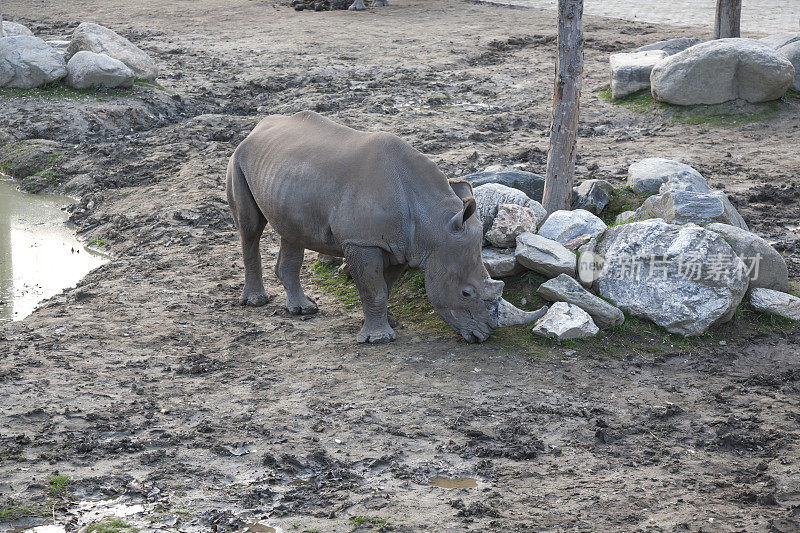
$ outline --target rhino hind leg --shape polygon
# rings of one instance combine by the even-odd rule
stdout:
[[[270,301],[270,297],[264,288],[262,276],[263,272],[259,244],[260,239],[266,225],[267,221],[255,201],[243,174],[232,159],[228,166],[227,181],[227,190],[228,202],[239,233],[242,248],[245,271],[245,285],[240,300],[241,305],[253,306],[258,307],[266,304]]]
[[[345,257],[359,293],[365,317],[364,324],[357,336],[358,342],[378,344],[392,342],[397,336],[388,321],[388,293],[387,280],[384,276],[384,252],[378,248],[347,246],[345,250]]]
[[[281,237],[281,244],[275,269],[276,274],[283,284],[286,291],[287,297],[285,308],[293,315],[307,315],[316,313],[318,308],[314,300],[304,294],[300,281],[300,274],[304,253],[304,247],[289,242]]]

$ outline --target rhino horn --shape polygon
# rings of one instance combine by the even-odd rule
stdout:
[[[527,312],[516,307],[501,297],[498,304],[498,312],[497,327],[500,328],[510,326],[528,324],[533,322],[544,316],[548,308],[546,305],[535,311]]]

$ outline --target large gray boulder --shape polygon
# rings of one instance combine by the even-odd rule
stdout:
[[[562,274],[539,285],[537,293],[543,298],[552,302],[566,302],[579,307],[588,313],[592,318],[595,324],[602,328],[607,328],[622,324],[624,320],[624,314],[617,308],[583,288],[576,280],[569,276]]]
[[[97,24],[84,22],[80,24],[73,32],[70,45],[67,50],[67,60],[80,51],[87,51],[106,55],[122,62],[131,69],[136,77],[148,80],[154,80],[158,75],[158,67],[148,54],[129,41],[112,30]]]
[[[598,238],[607,229],[607,225],[599,218],[595,215],[582,209],[568,211],[566,210],[560,210],[553,212],[541,226],[537,234],[557,242],[563,245],[581,235],[587,234],[594,238]]]
[[[583,209],[595,215],[599,215],[603,211],[610,201],[613,194],[614,188],[612,184],[605,180],[597,179],[590,179],[581,183],[578,187],[574,189],[572,205],[572,210]]]
[[[713,325],[724,322],[731,318],[749,286],[744,265],[720,234],[695,226],[680,226],[668,224],[659,218],[610,228],[595,251],[604,258],[605,262],[595,284],[599,294],[630,314],[650,320],[671,332],[687,336],[700,335]]]
[[[721,235],[747,267],[750,279],[749,287],[754,288],[766,288],[785,292],[789,290],[789,277],[787,264],[781,254],[766,241],[757,235],[738,227],[720,223],[708,224],[708,229]]]
[[[649,197],[636,212],[635,220],[644,220],[650,218],[662,218],[666,223],[683,224],[692,223],[702,225],[718,222],[735,226],[748,231],[748,225],[722,191],[697,192],[689,190],[676,190]]]
[[[483,229],[484,235],[492,227],[494,220],[497,215],[499,205],[504,204],[515,204],[530,208],[537,217],[538,224],[542,222],[546,216],[546,211],[539,202],[532,199],[520,190],[496,183],[490,183],[474,187],[473,193],[477,206],[478,214],[483,223]]]
[[[72,56],[67,65],[68,73],[65,82],[76,89],[84,89],[94,87],[114,88],[119,87],[132,87],[135,77],[133,71],[120,61],[104,55],[86,51],[81,51]]]
[[[779,315],[796,321],[800,321],[800,299],[790,294],[769,289],[763,288],[756,288],[751,291],[751,297],[750,302],[752,307],[757,310],[762,312]]]
[[[704,42],[701,39],[692,37],[679,37],[681,38],[676,38],[657,42],[652,44],[643,46],[632,51],[637,52],[656,50],[660,50],[665,52],[669,55],[673,55],[693,46]]]
[[[517,262],[514,252],[510,250],[503,251],[489,247],[482,248],[482,260],[491,278],[497,279],[509,276],[522,272],[526,269]]]
[[[651,72],[651,91],[655,100],[679,105],[716,104],[737,99],[743,99],[753,103],[774,100],[782,97],[793,81],[795,72],[791,62],[767,45],[751,39],[732,38],[715,40],[693,46],[658,63]]]
[[[609,59],[610,69],[610,82],[612,98],[619,99],[644,89],[650,88],[650,75],[653,68],[656,64],[668,56],[667,52],[660,50],[652,50],[629,53],[622,53],[612,54]]]
[[[67,74],[66,64],[62,56],[40,38],[29,36],[14,36],[10,37],[0,38],[0,87],[11,87],[29,89],[61,79]]]
[[[795,69],[795,76],[791,88],[797,91],[800,91],[800,40],[796,40],[777,49],[778,53],[784,56],[791,62]]]
[[[475,187],[493,183],[519,190],[526,194],[531,199],[541,202],[543,193],[545,178],[537,174],[529,172],[510,169],[491,170],[487,170],[464,176],[461,178],[469,182]]]
[[[4,20],[2,23],[5,37],[18,36],[34,36],[33,32],[25,26],[21,24],[9,21]]]
[[[521,234],[527,232],[535,232],[541,220],[533,210],[528,207],[515,204],[500,204],[491,227],[485,234],[486,240],[492,245],[499,248],[507,248],[516,246],[516,237]]]
[[[564,302],[557,302],[550,307],[545,315],[537,321],[531,332],[537,335],[560,340],[573,340],[595,336],[599,330],[589,314],[577,306]]]
[[[775,34],[759,39],[760,42],[775,49],[778,49],[791,43],[800,41],[800,33],[781,33],[779,34]]]
[[[676,161],[655,157],[643,159],[629,166],[627,185],[637,194],[655,194],[663,184],[671,179],[676,183],[683,182],[706,182],[700,173],[688,165]]]
[[[517,243],[515,254],[518,263],[531,270],[550,278],[554,278],[561,274],[576,276],[577,255],[557,242],[532,233],[523,233],[517,237]]]

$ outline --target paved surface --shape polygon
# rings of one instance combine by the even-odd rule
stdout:
[[[716,0],[671,0],[667,3],[663,0],[585,0],[585,14],[656,23],[662,23],[686,26],[702,26],[711,28],[713,24]],[[743,1],[741,28],[743,33],[754,33],[763,34],[783,32],[800,32],[800,0],[747,0]],[[557,0],[499,0],[496,2],[541,8],[556,9]]]

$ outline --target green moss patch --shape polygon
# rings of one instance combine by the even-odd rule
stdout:
[[[87,533],[131,533],[139,530],[135,527],[118,518],[107,518],[102,521],[91,524],[86,529]]]
[[[767,121],[778,116],[782,112],[796,112],[800,102],[800,93],[791,90],[780,100],[756,104],[736,102],[727,102],[722,104],[712,105],[678,106],[654,101],[649,90],[643,90],[620,99],[612,98],[610,89],[606,88],[599,93],[599,97],[612,105],[625,107],[633,112],[642,114],[646,113],[661,118],[666,122],[694,125],[705,125],[717,127],[730,127]]]

